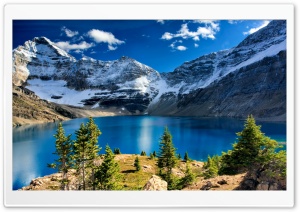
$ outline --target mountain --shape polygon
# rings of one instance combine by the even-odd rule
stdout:
[[[90,108],[92,107],[96,108],[100,106],[104,108],[112,107],[120,109],[120,112],[127,111],[138,114],[144,112],[151,101],[158,91],[155,85],[161,80],[159,73],[153,69],[129,57],[123,57],[114,61],[101,61],[86,57],[77,60],[63,50],[59,48],[52,42],[48,39],[44,37],[36,37],[31,41],[27,41],[24,45],[19,47],[13,51],[13,83],[18,86],[23,85],[34,92],[43,99],[61,104],[65,104]]]
[[[23,85],[41,98],[57,103],[101,110],[111,108],[121,113],[160,115],[189,116],[216,116],[245,117],[250,114],[261,119],[285,121],[286,112],[286,21],[275,20],[271,22],[265,27],[247,37],[238,45],[234,48],[204,55],[194,60],[186,62],[172,72],[160,74],[155,70],[129,57],[125,57],[112,61],[101,61],[86,57],[77,60],[45,37],[38,37],[13,50],[13,83],[17,86]]]
[[[286,21],[271,21],[267,26],[252,34],[247,37],[237,46],[231,49],[217,52],[202,56],[192,61],[183,64],[172,72],[161,75],[170,87],[179,87],[177,91],[163,93],[157,101],[149,106],[149,114],[156,115],[197,116],[212,116],[245,117],[250,114],[260,119],[284,121],[286,117]]]

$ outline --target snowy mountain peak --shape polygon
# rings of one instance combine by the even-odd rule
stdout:
[[[285,40],[286,34],[286,21],[284,20],[273,20],[265,27],[252,34],[251,34],[244,39],[236,48],[240,48],[244,46],[253,46],[257,44],[262,42],[271,44],[278,43],[284,40]]]
[[[27,81],[27,87],[43,99],[63,104],[67,104],[79,106],[88,106],[97,107],[102,106],[119,107],[121,105],[129,111],[134,112],[139,111],[141,112],[145,110],[150,102],[158,92],[155,86],[157,81],[161,80],[160,74],[155,70],[129,57],[123,56],[115,61],[102,61],[84,56],[78,61],[66,52],[55,45],[52,41],[45,37],[35,37],[13,51],[14,74],[13,81],[15,85],[21,85]]]
[[[230,73],[238,70],[241,68],[263,59],[265,57],[269,57],[277,54],[281,51],[286,49],[286,21],[279,21],[272,21],[265,27],[247,37],[236,47],[229,49],[204,55],[194,60],[184,63],[172,72],[163,75],[170,87],[171,86],[179,86],[182,93],[187,93],[193,90],[206,87],[212,83],[221,79]]]
[[[244,82],[235,90],[240,91],[248,80],[242,77],[247,76],[252,80],[256,79],[256,75],[266,72],[263,79],[267,79],[269,69],[274,71],[284,79],[285,74],[279,71],[284,70],[286,45],[286,21],[272,21],[267,26],[245,38],[239,45],[230,49],[215,52],[201,56],[191,61],[185,62],[172,72],[159,74],[156,70],[129,57],[125,56],[113,61],[102,61],[84,56],[79,61],[58,47],[46,37],[37,37],[13,50],[13,84],[20,85],[27,81],[27,87],[42,98],[58,103],[78,106],[118,108],[124,108],[132,113],[141,113],[159,111],[164,108],[162,114],[184,114],[187,102],[193,103],[195,98],[202,102],[214,101],[227,96],[224,92],[220,97],[218,88],[223,86],[225,81],[228,86],[227,91],[231,90],[231,86],[237,83],[230,81],[233,77],[237,81],[243,78]],[[196,103],[192,107],[201,114],[203,110],[199,110]],[[214,93],[213,101],[210,100],[211,92]],[[187,108],[186,115],[191,114]],[[259,85],[257,90],[265,85]],[[202,97],[202,91],[207,93]],[[268,88],[274,88],[271,84]],[[278,85],[283,86],[279,81]],[[253,92],[248,90],[244,92]],[[225,92],[224,88],[220,89]]]
[[[36,37],[31,40],[25,42],[23,46],[20,46],[14,50],[13,49],[13,54],[19,54],[28,59],[28,60],[32,60],[32,58],[35,58],[43,61],[48,60],[50,63],[51,61],[47,59],[51,59],[53,61],[59,59],[64,61],[67,60],[75,62],[76,60],[75,58],[60,48],[55,45],[55,43],[54,43],[47,38],[45,37]]]

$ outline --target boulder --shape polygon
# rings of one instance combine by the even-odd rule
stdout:
[[[280,190],[280,188],[278,184],[276,183],[272,183],[271,185],[270,183],[269,190]]]
[[[202,190],[210,190],[213,186],[211,182],[209,181],[207,181],[206,184],[205,184],[199,189]]]
[[[217,182],[217,183],[221,185],[228,184],[226,180],[223,179]]]
[[[269,183],[267,182],[263,182],[259,184],[258,183],[256,190],[269,190]]]
[[[152,176],[148,182],[147,182],[143,188],[143,190],[152,191],[156,191],[167,190],[167,182],[163,180],[158,176],[156,175],[152,175]]]

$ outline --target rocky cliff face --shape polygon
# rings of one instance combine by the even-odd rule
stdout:
[[[100,61],[85,57],[78,60],[56,46],[48,39],[44,37],[36,38],[27,42],[13,51],[13,82],[16,86],[22,84],[42,98],[60,104],[65,104],[87,108],[96,108],[100,109],[114,108],[121,113],[125,111],[136,114],[193,116],[219,116],[242,117],[252,114],[257,118],[285,121],[286,111],[286,21],[275,20],[267,26],[245,38],[239,45],[231,49],[212,53],[185,63],[172,72],[160,74],[151,68],[133,59],[126,57],[113,61]]]
[[[229,50],[222,51],[205,55],[194,60],[183,64],[172,72],[164,74],[163,77],[170,87],[179,86],[180,88],[176,91],[165,93],[160,96],[155,103],[150,106],[149,113],[155,115],[201,116],[218,116],[245,117],[250,114],[260,119],[284,121],[286,117],[286,21],[272,21],[268,26],[249,36],[236,47]]]

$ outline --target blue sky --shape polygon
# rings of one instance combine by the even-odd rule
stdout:
[[[128,56],[151,67],[160,72],[168,72],[172,71],[186,61],[192,60],[209,53],[234,47],[250,34],[269,24],[269,20],[15,20],[13,23],[13,48],[24,44],[25,41],[31,40],[35,37],[44,36],[48,38],[73,56],[79,59],[85,56],[100,60],[114,60],[118,59],[122,56]]]

